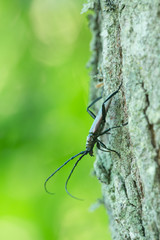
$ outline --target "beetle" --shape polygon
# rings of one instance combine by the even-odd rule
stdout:
[[[69,162],[78,156],[81,155],[78,160],[77,160],[68,177],[65,184],[65,189],[68,195],[69,195],[73,198],[80,200],[82,200],[74,196],[68,191],[67,186],[69,180],[73,172],[77,165],[84,156],[88,154],[93,157],[93,149],[96,143],[98,149],[105,152],[113,152],[117,154],[120,159],[120,155],[117,151],[107,148],[105,144],[98,139],[98,137],[108,133],[111,129],[118,128],[124,126],[128,124],[128,122],[125,123],[121,125],[112,127],[107,129],[103,131],[105,124],[106,120],[106,116],[113,97],[114,95],[118,93],[122,85],[122,82],[116,91],[115,91],[107,97],[107,99],[103,102],[101,107],[97,115],[94,114],[90,109],[94,104],[102,98],[102,95],[96,99],[87,107],[87,111],[94,120],[92,125],[89,131],[86,142],[86,150],[80,152],[69,159],[55,171],[45,180],[44,187],[47,193],[51,194],[55,194],[50,192],[49,192],[46,185],[49,179],[52,177],[62,168]]]

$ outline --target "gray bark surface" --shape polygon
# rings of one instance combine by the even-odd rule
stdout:
[[[97,178],[102,182],[102,188],[104,204],[109,214],[112,236],[113,240],[130,239],[160,240],[160,2],[157,0],[132,0],[94,1],[88,0],[88,3],[84,5],[83,12],[92,9],[95,13],[89,16],[90,21],[90,25],[93,35],[91,46],[92,52],[92,56],[89,64],[92,68],[91,101],[101,94],[101,89],[96,88],[97,83],[104,81],[104,86],[103,99],[116,90],[122,81],[123,83],[119,93],[114,96],[106,120],[106,128],[122,124],[128,121],[127,126],[111,130],[110,133],[100,138],[109,148],[114,149],[120,153],[121,159],[113,152],[105,153],[98,150],[95,165],[95,170]],[[102,104],[98,102],[95,108],[95,112]]]

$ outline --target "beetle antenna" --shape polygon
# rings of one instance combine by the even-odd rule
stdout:
[[[68,182],[70,178],[73,173],[73,172],[75,169],[77,165],[84,156],[88,154],[88,151],[84,151],[83,155],[79,157],[79,158],[76,162],[69,175],[66,181],[65,185],[65,189],[68,195],[73,198],[79,200],[84,200],[79,198],[78,198],[74,196],[70,193],[69,192],[67,188],[68,184]]]
[[[47,186],[46,186],[49,179],[51,178],[62,168],[70,161],[73,160],[73,159],[81,154],[83,154],[82,157],[84,154],[85,153],[87,152],[85,151],[81,151],[81,152],[77,154],[69,159],[55,171],[45,180],[44,185],[45,191],[49,194],[55,194],[53,193],[48,191]]]

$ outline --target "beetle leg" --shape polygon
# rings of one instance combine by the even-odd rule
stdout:
[[[122,84],[122,81],[118,89],[114,92],[103,102],[102,107],[102,116],[104,121],[105,121],[106,115],[105,105],[104,104],[116,94],[117,94]],[[96,99],[87,107],[87,111],[94,120],[96,117],[96,116],[89,108],[92,106],[98,101],[102,98],[103,91],[102,89],[102,93],[101,96]]]
[[[103,90],[102,91],[101,96],[97,98],[87,107],[87,111],[94,120],[96,117],[96,116],[89,108],[92,106],[98,101],[102,98]]]
[[[117,154],[119,158],[121,158],[120,154],[116,151],[107,147],[106,146],[104,143],[99,140],[98,140],[97,144],[98,142],[100,147],[101,146],[106,149],[108,150],[104,150],[100,148],[99,147],[100,150],[106,152],[111,152],[109,151],[116,153]]]
[[[105,103],[110,99],[116,94],[117,94],[120,89],[122,85],[122,81],[121,83],[117,90],[110,95],[108,97],[103,103],[104,104]]]
[[[112,100],[113,99],[110,99],[106,107],[104,103],[102,105],[102,121],[105,122],[106,122],[106,116],[108,112],[110,104]]]
[[[112,127],[107,129],[101,133],[100,132],[99,136],[103,135],[107,133],[112,129],[113,129],[117,128],[122,127],[128,124],[128,122],[125,123],[121,125]]]
[[[105,152],[110,152],[108,151],[107,151],[101,148],[101,146],[99,142],[98,141],[96,145],[98,149]]]
[[[105,123],[106,116],[108,111],[108,109],[107,110],[106,112],[105,102],[106,103],[109,99],[110,101],[108,104],[108,107],[107,108],[109,108],[110,102],[111,102],[111,98],[116,94],[117,94],[122,84],[122,81],[118,89],[114,92],[103,102],[102,107],[102,118]]]

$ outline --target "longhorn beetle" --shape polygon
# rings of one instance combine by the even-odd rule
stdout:
[[[87,111],[94,120],[92,125],[89,131],[89,135],[87,136],[86,145],[86,150],[79,153],[72,157],[68,160],[55,171],[47,178],[44,184],[44,187],[47,193],[51,194],[55,194],[48,191],[46,185],[49,179],[53,176],[63,167],[70,161],[74,159],[76,157],[80,155],[81,155],[78,160],[77,160],[68,177],[65,184],[65,189],[68,195],[69,195],[73,198],[80,200],[82,200],[74,196],[70,193],[69,192],[67,188],[68,182],[73,172],[77,165],[84,156],[88,154],[93,157],[93,149],[95,144],[96,144],[98,149],[105,152],[109,152],[111,151],[117,154],[120,159],[120,155],[117,151],[107,148],[105,144],[98,139],[98,137],[108,133],[110,130],[116,128],[124,126],[128,124],[128,121],[124,124],[117,126],[112,127],[107,129],[103,131],[105,123],[106,116],[111,102],[112,98],[115,94],[117,94],[121,87],[122,83],[121,83],[117,90],[108,96],[106,100],[103,102],[101,107],[97,115],[97,117],[90,109],[90,107],[96,103],[96,102],[102,98],[102,95],[96,99],[87,107]]]

